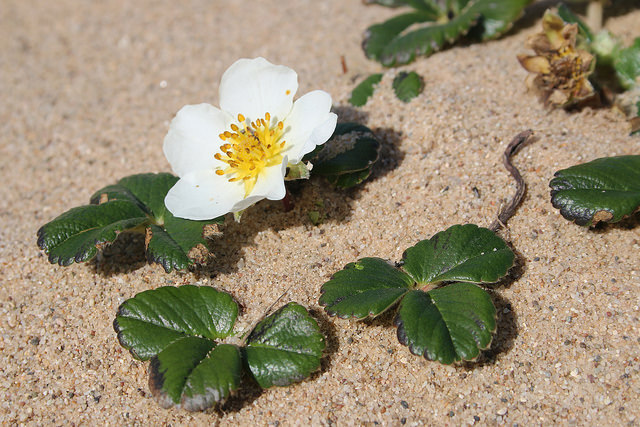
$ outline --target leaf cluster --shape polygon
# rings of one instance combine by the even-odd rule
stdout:
[[[93,194],[90,199],[90,204],[73,208],[41,227],[37,232],[38,246],[48,254],[49,262],[67,266],[75,262],[84,262],[93,258],[101,247],[114,241],[120,233],[127,231],[145,233],[146,256],[149,261],[161,264],[167,272],[185,269],[194,263],[201,253],[206,253],[205,227],[224,222],[222,217],[205,221],[192,221],[174,217],[165,207],[164,199],[169,189],[177,182],[178,178],[168,173],[148,173],[129,176],[122,179],[116,184],[104,187]]]
[[[143,292],[124,302],[119,309],[113,324],[120,343],[138,360],[149,360],[149,386],[155,398],[162,407],[180,406],[191,411],[203,410],[225,400],[240,387],[243,373],[251,375],[261,387],[284,386],[301,381],[319,368],[325,342],[317,323],[301,305],[292,302],[284,306],[258,323],[241,345],[226,344],[219,341],[231,335],[238,313],[238,306],[229,294],[204,286],[185,285],[180,287],[164,287]]]
[[[393,307],[398,307],[394,322],[400,343],[407,345],[412,353],[447,364],[462,360],[471,360],[478,356],[480,350],[488,348],[496,328],[496,311],[489,294],[476,284],[497,282],[513,266],[515,255],[502,239],[490,230],[471,224],[453,226],[406,250],[399,268],[379,258],[364,258],[348,265],[322,286],[319,302],[331,316],[360,319],[378,316]]]
[[[374,0],[369,2],[391,7],[408,6],[414,10],[395,16],[384,22],[369,27],[364,35],[363,48],[367,57],[375,60],[386,66],[393,66],[410,63],[419,55],[429,55],[441,49],[447,44],[453,43],[471,30],[482,40],[486,40],[496,38],[508,30],[516,19],[521,15],[524,8],[532,0],[453,0],[449,1],[425,0]]]

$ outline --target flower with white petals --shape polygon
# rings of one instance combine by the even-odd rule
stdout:
[[[174,216],[194,220],[212,219],[230,212],[238,213],[262,199],[279,200],[285,196],[284,178],[287,166],[301,163],[302,157],[330,139],[336,126],[337,116],[330,112],[331,98],[328,93],[318,90],[310,92],[293,101],[298,85],[295,71],[285,66],[274,65],[263,58],[238,60],[223,73],[219,89],[220,109],[208,104],[187,105],[177,113],[164,140],[164,152],[173,170],[180,178],[166,195],[165,205]]]

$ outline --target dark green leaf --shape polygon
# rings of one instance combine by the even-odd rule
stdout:
[[[424,87],[423,78],[413,71],[411,72],[401,72],[395,77],[392,85],[397,98],[406,103],[410,101],[421,93]]]
[[[317,160],[313,167],[312,172],[316,174],[325,176],[336,175],[367,169],[377,160],[379,152],[380,144],[376,139],[368,136],[361,136],[356,139],[355,144],[349,149],[330,158]],[[326,143],[331,143],[331,140]]]
[[[164,199],[168,191],[178,180],[178,178],[168,173],[145,173],[130,176],[123,178],[115,185],[108,186],[96,192],[91,198],[91,203],[96,204],[105,199],[110,200],[131,200],[135,201],[153,217],[156,223],[163,223],[165,215],[167,211],[164,203]]]
[[[213,341],[203,338],[188,336],[184,336],[169,344],[156,356],[151,359],[149,370],[150,379],[149,384],[152,393],[161,406],[167,408],[174,405],[179,405],[190,411],[199,411],[209,408],[214,404],[226,399],[240,384],[242,369],[242,364],[238,348],[232,345],[216,345]]]
[[[421,355],[430,360],[436,360],[447,365],[455,361],[475,359],[481,349],[488,348],[492,339],[492,335],[496,328],[496,311],[488,293],[476,285],[465,283],[454,283],[445,287],[431,290],[427,293],[416,290],[410,292],[402,300],[395,322],[398,329],[398,338],[401,343],[408,346],[413,354]]]
[[[169,286],[143,292],[126,301],[120,307],[113,325],[121,345],[129,350],[136,359],[146,360],[157,354],[178,338],[186,336],[198,336],[210,339],[222,338],[230,335],[238,313],[238,306],[229,295],[206,286],[201,287],[186,285],[178,288]]]
[[[562,2],[558,7],[558,15],[567,23],[577,23],[578,27],[579,34],[590,44],[593,40],[594,36],[589,27]]]
[[[331,280],[325,283],[321,289],[322,295],[319,300],[329,315],[337,315],[342,318],[354,317],[360,319],[370,316],[377,316],[392,306],[405,294],[410,290],[414,282],[408,275],[378,258],[363,258],[357,262],[348,264],[344,269],[336,273]]]
[[[372,74],[355,87],[350,97],[349,101],[352,105],[360,107],[365,105],[368,100],[373,94],[376,85],[382,80],[383,74]]]
[[[495,282],[505,275],[513,265],[515,259],[515,255],[502,239],[493,232],[485,228],[481,228],[473,224],[455,225],[444,231],[435,234],[431,239],[422,241],[405,251],[404,258],[404,268],[413,278],[417,282],[423,284],[435,283],[445,281],[460,281],[478,283],[490,283]]]
[[[96,205],[90,205],[74,208],[64,213],[40,228],[37,233],[38,237],[37,245],[48,254],[49,262],[65,266],[75,262],[87,261],[96,255],[98,247],[113,242],[120,232],[145,225],[149,220],[144,211],[137,205],[129,201],[122,200]]]
[[[524,8],[533,0],[479,0],[469,2],[469,8],[470,12],[477,12],[481,13],[482,39],[485,40],[495,39],[510,29],[515,21],[522,15]]]
[[[342,189],[346,189],[354,186],[359,184],[365,180],[369,177],[371,173],[371,169],[365,169],[365,170],[349,173],[339,175],[329,176],[327,178],[331,184],[337,187]]]
[[[562,216],[581,225],[589,226],[600,221],[611,222],[616,222],[638,210],[640,203],[640,155],[625,156],[602,158],[583,164],[574,166],[556,172],[550,183],[551,191],[551,201],[554,207],[560,210]]]
[[[295,303],[289,303],[257,324],[247,339],[245,351],[247,363],[251,372],[261,387],[266,388],[273,386],[285,386],[302,380],[320,367],[320,361],[325,345],[324,338],[320,331],[317,323],[308,313],[305,308]]]
[[[630,47],[620,50],[614,61],[614,67],[619,81],[623,88],[630,89],[636,86],[640,86],[640,37],[635,39],[634,43]]]
[[[322,150],[314,151],[313,156],[306,156],[304,161],[311,161],[313,165],[312,174],[325,176],[331,183],[341,188],[348,188],[358,184],[368,177],[372,166],[378,159],[380,147],[380,143],[374,136],[370,129],[357,123],[348,122],[338,124],[330,140],[325,143]]]
[[[72,209],[41,228],[38,232],[38,245],[48,253],[50,262],[68,266],[73,262],[87,261],[97,254],[97,247],[114,241],[119,232],[134,229],[141,232],[147,232],[147,257],[150,261],[160,263],[168,273],[173,269],[185,269],[207,253],[204,233],[208,225],[219,224],[225,221],[223,217],[205,221],[192,221],[176,218],[165,207],[164,198],[171,187],[177,182],[178,178],[166,173],[154,174],[150,173],[129,176],[122,179],[116,184],[105,187],[93,194],[90,200],[92,205]]]
[[[514,21],[521,15],[524,8],[532,0],[472,0],[446,3],[449,10],[421,10],[392,18],[385,22],[371,26],[366,32],[363,47],[367,56],[380,62],[387,67],[410,62],[418,55],[429,55],[439,50],[447,43],[452,43],[465,34],[477,23],[479,23],[479,34],[483,40],[495,38],[509,29]],[[446,18],[449,13],[453,15],[450,19]]]

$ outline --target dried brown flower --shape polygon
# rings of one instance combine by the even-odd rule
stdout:
[[[535,55],[518,55],[518,59],[521,65],[532,74],[528,80],[528,85],[537,92],[541,100],[546,106],[559,107],[567,107],[593,96],[595,91],[588,79],[595,65],[594,58],[589,52],[576,47],[576,39],[578,31],[577,24],[567,24],[558,16],[547,10],[543,18],[543,32],[531,36],[527,41],[527,46],[535,51]]]

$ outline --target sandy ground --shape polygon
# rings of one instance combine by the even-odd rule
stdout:
[[[605,155],[640,154],[640,138],[628,137],[625,121],[613,111],[587,109],[581,112],[545,111],[523,84],[526,74],[515,59],[528,35],[537,32],[539,9],[500,41],[453,48],[408,66],[425,77],[425,92],[407,105],[397,100],[389,87],[397,69],[387,70],[380,89],[364,108],[354,110],[347,101],[355,80],[382,68],[365,58],[360,48],[362,30],[392,14],[384,8],[364,6],[357,0],[212,2],[80,2],[3,1],[0,10],[0,218],[0,423],[5,424],[210,424],[277,425],[372,424],[494,425],[637,425],[640,421],[640,342],[639,273],[640,228],[637,221],[590,231],[565,221],[550,204],[548,182],[556,170]],[[330,92],[341,121],[358,120],[375,130],[384,143],[383,158],[369,181],[352,191],[331,190],[322,179],[312,179],[295,190],[295,209],[284,213],[281,203],[264,201],[247,211],[240,225],[228,220],[224,236],[211,243],[216,259],[193,272],[165,274],[161,267],[147,264],[133,251],[118,245],[95,262],[63,268],[50,265],[36,245],[36,229],[67,209],[87,202],[93,191],[128,174],[170,170],[160,148],[170,120],[183,104],[217,101],[218,78],[236,58],[257,56],[294,68],[299,74],[300,94],[318,88]],[[500,324],[492,348],[475,364],[444,366],[416,357],[398,343],[389,317],[370,323],[327,318],[317,304],[320,286],[347,263],[368,255],[399,261],[404,249],[456,223],[489,224],[515,187],[500,161],[503,148],[515,134],[531,127],[538,137],[514,158],[529,186],[526,198],[502,236],[514,244],[523,265],[519,279],[493,288]],[[137,362],[118,344],[111,324],[120,303],[139,292],[160,286],[199,283],[230,292],[245,309],[238,328],[252,324],[290,286],[287,298],[314,309],[328,337],[328,349],[320,372],[294,387],[244,391],[221,409],[200,413],[160,409],[148,392],[146,363]],[[639,35],[640,10],[612,16],[605,24],[629,42]],[[314,227],[307,214],[323,201],[325,222]],[[345,57],[349,72],[343,73],[339,56]]]

